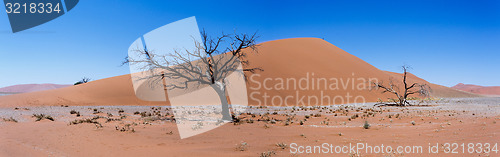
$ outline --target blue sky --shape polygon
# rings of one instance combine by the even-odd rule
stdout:
[[[153,0],[144,1],[108,0],[81,0],[77,6],[67,14],[47,23],[13,35],[5,12],[0,13],[0,87],[17,84],[34,83],[48,83],[71,84],[83,77],[99,79],[130,73],[128,67],[120,65],[127,53],[128,48],[133,41],[145,33],[169,23],[192,16],[196,16],[200,28],[205,28],[209,33],[232,32],[235,28],[239,32],[251,32],[258,31],[261,36],[259,42],[296,37],[315,37],[322,38],[331,43],[383,70],[400,72],[400,66],[406,64],[413,67],[412,73],[431,82],[447,86],[451,86],[461,82],[482,85],[500,85],[500,10],[500,1],[495,0],[487,1],[478,0],[472,1],[446,1],[426,0],[404,1],[259,1],[175,1]],[[5,9],[3,4],[0,9]]]

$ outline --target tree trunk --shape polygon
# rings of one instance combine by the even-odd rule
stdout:
[[[219,97],[221,102],[222,112],[222,120],[226,120],[231,121],[232,119],[232,118],[229,111],[229,106],[225,93],[225,88],[224,86],[222,90],[218,85],[215,84],[212,84],[211,86],[217,93]]]
[[[404,91],[403,96],[402,102],[399,103],[403,103],[400,105],[404,106],[407,106],[407,102],[408,90],[408,85],[406,81],[407,77],[407,67],[403,66],[404,73],[403,74]],[[399,100],[401,101],[401,99]]]

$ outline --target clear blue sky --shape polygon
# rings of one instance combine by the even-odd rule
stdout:
[[[443,1],[429,0],[397,1],[360,1],[356,0],[336,1],[220,1],[204,1],[126,0],[81,0],[77,6],[67,14],[45,24],[20,33],[12,34],[6,13],[2,11],[0,17],[0,87],[17,84],[34,83],[48,83],[71,84],[84,77],[99,79],[130,73],[128,67],[120,65],[127,53],[127,49],[133,41],[142,35],[163,25],[191,16],[196,16],[200,28],[204,28],[211,33],[230,32],[235,28],[240,32],[253,32],[257,30],[261,36],[259,42],[296,37],[315,37],[322,38],[331,43],[383,70],[400,72],[399,66],[404,64],[411,65],[415,74],[433,83],[451,86],[460,82],[483,85],[500,85],[500,1],[496,0],[487,1],[477,0],[465,1],[457,0]],[[1,10],[5,9],[2,2]]]

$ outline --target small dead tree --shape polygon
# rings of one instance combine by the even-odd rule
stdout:
[[[404,87],[402,91],[398,88],[400,87],[394,83],[392,79],[390,79],[390,81],[388,85],[387,86],[382,83],[375,82],[371,82],[373,83],[373,89],[379,90],[377,89],[382,89],[382,93],[391,93],[395,95],[397,99],[392,99],[394,103],[381,103],[385,105],[398,106],[405,106],[412,105],[412,104],[408,102],[408,96],[416,94],[420,95],[424,97],[428,97],[430,94],[431,89],[430,88],[427,84],[413,83],[410,86],[407,81],[407,70],[410,68],[407,66],[402,66],[403,72],[403,80],[402,80]]]
[[[91,81],[91,79],[86,77],[83,77],[82,79],[74,84],[75,85],[83,84]]]
[[[247,52],[257,52],[256,42],[255,40],[259,37],[255,34],[223,34],[215,38],[209,37],[204,29],[201,33],[202,41],[194,41],[197,50],[174,50],[164,55],[156,53],[152,50],[145,48],[139,48],[133,51],[139,54],[140,58],[134,58],[128,57],[124,63],[142,65],[141,69],[152,72],[146,77],[140,79],[146,79],[155,82],[160,82],[166,79],[170,82],[162,85],[169,90],[194,88],[201,85],[209,85],[218,95],[221,102],[223,120],[232,120],[232,116],[230,115],[228,101],[226,95],[226,82],[225,78],[237,70],[241,62],[242,70],[252,73],[263,70],[260,68],[247,68],[249,63],[243,50],[248,49],[252,50]]]

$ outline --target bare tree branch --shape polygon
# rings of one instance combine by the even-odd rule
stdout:
[[[383,83],[372,82],[374,89],[382,89],[382,93],[390,93],[394,94],[397,98],[397,102],[396,99],[392,99],[394,102],[396,106],[404,106],[411,105],[408,101],[408,96],[415,94],[422,95],[420,96],[428,97],[430,94],[430,88],[431,87],[426,84],[424,84],[414,83],[409,86],[408,87],[407,78],[407,72],[408,66],[402,66],[403,72],[403,78],[402,82],[404,86],[404,90],[402,91],[399,90],[398,86],[393,83],[393,79],[391,77],[388,86],[383,85]]]

